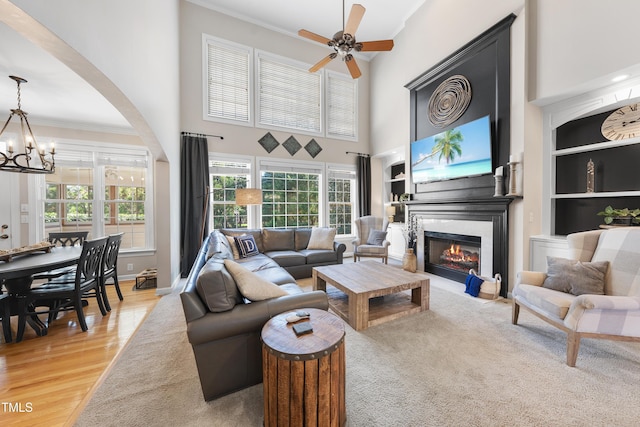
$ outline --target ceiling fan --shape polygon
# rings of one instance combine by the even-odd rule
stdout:
[[[361,21],[366,8],[359,4],[353,4],[353,5],[345,25],[344,16],[344,0],[343,1],[343,29],[334,34],[332,39],[327,38],[303,29],[299,30],[298,35],[309,39],[332,47],[334,51],[314,65],[308,70],[311,72],[316,72],[326,65],[332,60],[339,56],[345,62],[350,73],[354,80],[361,76],[361,72],[351,52],[370,51],[390,51],[394,46],[393,40],[385,40],[362,42],[356,42],[355,33]]]

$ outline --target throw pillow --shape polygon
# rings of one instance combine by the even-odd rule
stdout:
[[[232,260],[225,259],[224,264],[227,269],[234,279],[241,294],[250,301],[259,301],[282,296],[288,295],[288,293],[277,285],[266,280]]]
[[[332,250],[336,233],[336,228],[317,227],[312,229],[311,235],[306,249],[323,249]]]
[[[241,235],[243,236],[234,237],[235,244],[238,250],[239,258],[245,258],[253,256],[260,254],[259,253],[254,237],[251,235]]]
[[[608,261],[594,262],[583,262],[579,261],[553,257],[547,257],[548,269],[546,278],[542,286],[546,288],[576,295],[589,294],[595,294],[600,295],[604,294],[604,279],[608,266]]]
[[[242,303],[242,298],[237,287],[229,277],[223,273],[222,263],[218,260],[212,259],[205,264],[200,271],[196,283],[196,288],[199,295],[204,300],[210,312],[222,312],[230,310],[237,304]]]
[[[386,238],[387,233],[386,231],[376,230],[371,230],[370,232],[366,244],[371,245],[382,246],[384,241]]]
[[[238,248],[235,242],[235,238],[231,236],[225,236],[228,242],[233,255],[233,259],[235,259],[236,260],[240,258],[239,251],[238,253]]]

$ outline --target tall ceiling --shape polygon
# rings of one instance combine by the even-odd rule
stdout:
[[[35,132],[38,125],[52,125],[99,130],[120,130],[130,133],[131,127],[125,118],[96,90],[65,65],[39,47],[32,43],[0,21],[0,113],[0,121],[5,122],[10,110],[17,107],[16,83],[7,76],[16,75],[29,81],[21,86],[21,108],[29,113],[29,118]],[[297,37],[297,31],[302,28],[329,38],[343,27],[343,1],[336,0],[186,0],[196,4],[277,31]],[[358,0],[367,9],[356,34],[359,41],[391,39],[403,29],[405,21],[427,0]],[[348,17],[353,1],[344,1],[344,20]]]

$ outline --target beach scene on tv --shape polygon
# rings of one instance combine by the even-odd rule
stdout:
[[[490,116],[486,116],[481,118],[426,138],[421,139],[411,143],[411,170],[413,183],[417,183],[449,179],[492,173]]]

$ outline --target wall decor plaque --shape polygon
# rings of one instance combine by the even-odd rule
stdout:
[[[451,124],[461,117],[468,107],[471,101],[472,95],[471,86],[467,78],[461,75],[455,75],[446,79],[438,86],[430,97],[427,112],[427,118],[434,127],[438,128],[442,128]]]
[[[302,147],[300,143],[296,140],[294,136],[290,136],[282,145],[288,151],[291,156],[294,156]]]
[[[314,140],[316,139],[311,139],[304,147],[306,151],[310,154],[312,158],[314,158],[322,151],[322,147]]]
[[[279,144],[279,142],[272,136],[270,132],[267,132],[263,137],[258,140],[259,144],[269,153],[273,151]]]

